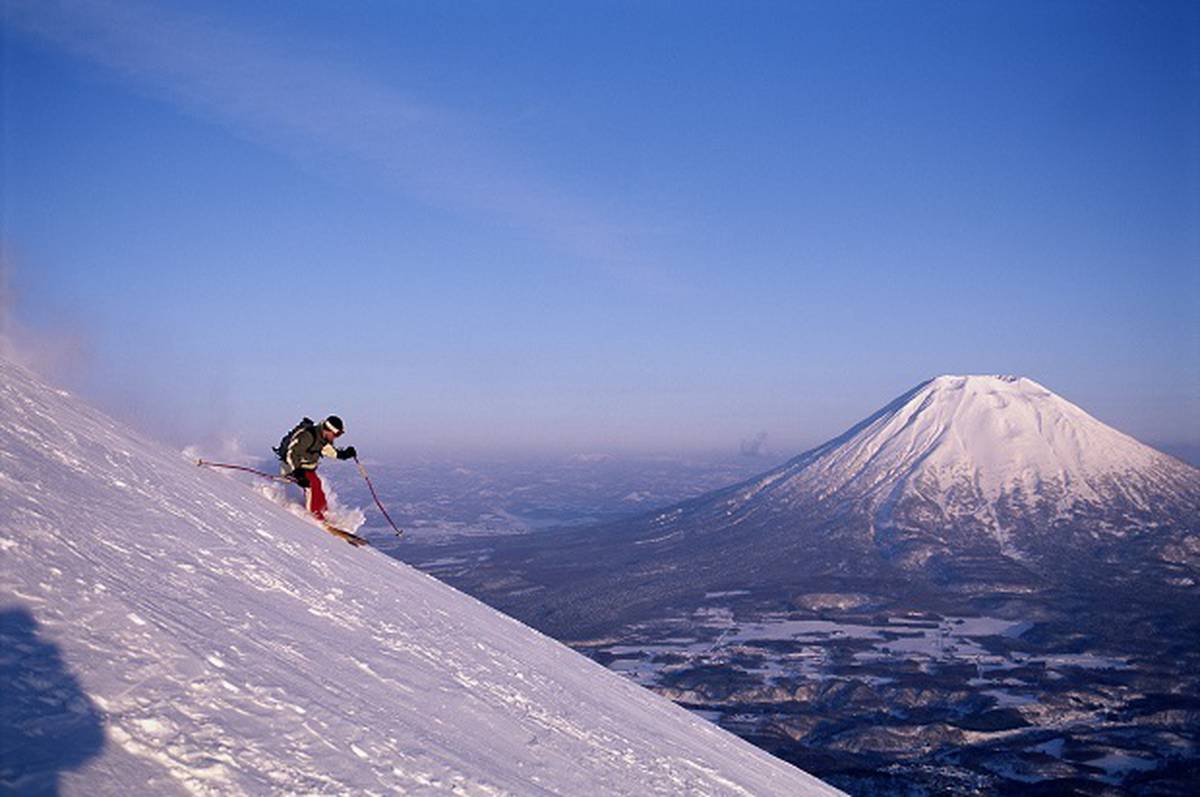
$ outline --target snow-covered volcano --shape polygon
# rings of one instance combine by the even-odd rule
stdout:
[[[822,795],[839,792],[482,604],[372,549],[353,548],[273,504],[235,479],[202,470],[0,360],[0,792],[26,794],[336,794],[589,795],[593,794]]]
[[[842,435],[743,486],[723,501],[728,512],[752,511],[757,503],[773,510],[796,503],[818,514],[864,512],[877,531],[916,529],[969,529],[994,539],[1006,554],[1022,555],[1020,531],[1034,525],[1045,527],[1088,517],[1098,521],[1095,531],[1116,533],[1200,517],[1200,470],[1159,452],[1110,427],[1030,379],[1008,376],[940,376],[916,387]]]
[[[1060,588],[1071,579],[1086,589],[1112,589],[1118,580],[1135,593],[1147,586],[1193,590],[1200,581],[1200,471],[1112,429],[1030,379],[998,376],[942,376],[918,385],[840,436],[756,478],[638,518],[594,528],[502,542],[484,569],[461,578],[463,586],[544,629],[565,636],[605,627],[615,619],[649,615],[671,601],[695,602],[707,592],[752,589],[785,603],[789,593],[823,583],[830,589],[906,588],[923,580],[980,594]]]

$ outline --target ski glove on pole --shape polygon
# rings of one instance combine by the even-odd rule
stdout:
[[[357,454],[356,450],[354,446],[350,446],[337,452],[337,459],[342,460],[356,458]]]

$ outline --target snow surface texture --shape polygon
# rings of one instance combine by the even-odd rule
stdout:
[[[1158,500],[1193,505],[1200,494],[1200,471],[1149,447],[1104,424],[1032,380],[1010,376],[945,376],[925,382],[840,436],[748,484],[728,503],[739,506],[768,491],[777,500],[793,496],[821,502],[864,504],[882,526],[892,521],[891,510],[908,497],[937,504],[945,517],[971,517],[983,522],[1003,539],[1004,530],[994,514],[997,503],[1044,512],[1049,500],[1056,515],[1064,518],[1084,507],[1130,506],[1150,513]]]
[[[0,364],[0,792],[86,794],[547,794],[828,795],[840,792],[459,592],[374,550],[353,548],[267,500],[236,478],[197,468],[179,455],[145,440],[10,363]]]

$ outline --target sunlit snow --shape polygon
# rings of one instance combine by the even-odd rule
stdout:
[[[151,443],[6,362],[0,361],[0,787],[20,793],[107,794],[556,794],[821,795],[839,792],[482,604],[374,550],[351,548],[230,476],[199,469],[178,454]]]

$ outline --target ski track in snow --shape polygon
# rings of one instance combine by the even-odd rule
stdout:
[[[454,794],[814,795],[838,792],[524,626],[375,550],[351,548],[232,477],[202,470],[0,360],[0,612],[30,613],[40,642],[54,646],[83,695],[51,689],[43,712],[38,701],[4,701],[1,728],[34,729],[0,760],[0,788],[38,790],[58,777],[63,794]],[[95,756],[71,768],[28,763],[27,750],[79,725],[92,713],[100,720],[104,744]],[[2,654],[6,667],[36,687],[34,645],[22,644]]]

